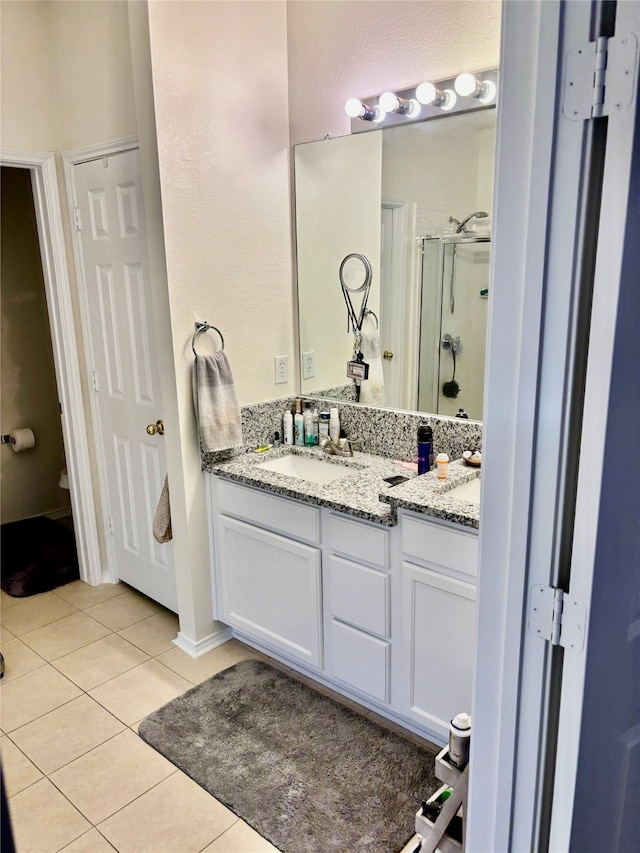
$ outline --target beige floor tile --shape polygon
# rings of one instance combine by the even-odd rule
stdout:
[[[2,652],[5,662],[5,672],[2,682],[3,685],[14,679],[26,674],[46,664],[46,661],[30,648],[20,639],[14,638],[2,644]]]
[[[7,797],[11,797],[40,779],[43,775],[40,771],[15,745],[6,735],[0,738],[0,750],[2,761],[2,771],[5,784]]]
[[[93,827],[88,833],[86,833],[66,847],[60,852],[71,853],[111,853],[114,849],[104,837]]]
[[[8,609],[23,601],[23,598],[17,598],[9,595],[2,590],[0,590],[0,612]]]
[[[165,611],[142,620],[118,632],[120,636],[132,643],[152,657],[158,656],[164,652],[174,648],[173,641],[177,636],[179,629],[178,617],[169,611]]]
[[[21,640],[46,660],[51,661],[70,653],[91,643],[109,634],[109,629],[84,613],[80,612],[75,613],[46,626],[22,635]]]
[[[202,851],[202,853],[279,853],[278,849],[254,830],[242,820],[238,820],[233,826]]]
[[[0,643],[4,643],[9,641],[15,638],[13,634],[6,628],[2,625],[0,625]]]
[[[231,640],[199,657],[194,659],[177,647],[163,654],[158,656],[158,660],[194,684],[198,684],[215,674],[243,660],[255,657],[253,651],[233,640]]]
[[[76,807],[94,824],[106,819],[176,771],[175,767],[157,752],[147,745],[135,734],[128,729],[52,774],[50,779]]]
[[[85,609],[84,612],[113,631],[119,631],[150,616],[165,611],[161,606],[131,589],[127,588],[124,592],[108,600]]]
[[[83,695],[12,732],[11,737],[16,744],[45,774],[49,774],[83,755],[124,730],[124,725],[88,696]]]
[[[2,686],[2,700],[1,719],[3,732],[10,732],[24,725],[75,698],[82,692],[78,688],[50,665],[47,664]]]
[[[234,814],[183,773],[178,771],[103,823],[99,824],[99,829],[120,853],[130,853],[146,851],[150,853],[176,853],[196,853],[231,826],[237,819]]]
[[[43,594],[20,600],[20,602],[2,613],[2,624],[17,637],[56,621],[77,612],[76,608],[61,599],[51,591]]]
[[[155,660],[150,660],[90,691],[92,697],[127,725],[140,721],[150,713],[190,689],[193,684]]]
[[[16,849],[22,853],[53,853],[88,831],[91,827],[87,821],[47,779],[42,779],[11,798],[9,805],[13,826]]]
[[[56,595],[79,609],[83,610],[107,600],[126,591],[126,587],[120,584],[104,584],[92,586],[81,580],[77,580],[58,588],[54,591]]]
[[[55,667],[81,688],[88,691],[116,677],[148,660],[149,656],[114,633],[106,637],[69,654],[55,660]]]

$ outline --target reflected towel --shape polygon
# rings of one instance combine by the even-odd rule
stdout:
[[[359,402],[374,405],[380,405],[385,403],[385,394],[383,373],[378,330],[368,333],[362,332],[361,350],[365,362],[369,364],[368,379],[361,382]]]
[[[241,414],[231,370],[224,350],[220,350],[212,355],[196,355],[193,370],[193,395],[201,447],[204,452],[215,452],[235,447],[242,444]]]
[[[155,540],[162,544],[172,540],[171,516],[169,495],[168,478],[166,475],[161,494],[156,511],[153,524],[153,533]]]

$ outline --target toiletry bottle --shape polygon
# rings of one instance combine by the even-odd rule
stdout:
[[[313,431],[314,445],[319,445],[319,415],[318,408],[314,406],[313,413]]]
[[[433,437],[432,430],[426,421],[421,421],[418,427],[417,434],[418,468],[418,474],[423,474],[431,470],[433,463]]]
[[[330,420],[329,433],[332,440],[337,444],[340,436],[340,424],[338,408],[330,408]]]
[[[437,474],[436,472],[437,479],[442,480],[446,480],[448,476],[448,467],[449,459],[448,455],[444,453],[441,453],[436,456],[436,466]]]
[[[292,445],[294,441],[293,419],[293,415],[290,411],[286,411],[283,417],[283,422],[284,444],[287,445]]]
[[[449,728],[449,762],[458,769],[461,770],[467,765],[469,758],[469,754],[471,731],[471,716],[465,712],[457,714],[451,721]]]
[[[302,401],[299,397],[295,402],[294,431],[294,441],[297,446],[304,446],[304,422],[301,405]]]
[[[326,438],[328,438],[330,433],[329,429],[330,423],[330,415],[329,411],[323,410],[319,416],[319,440],[321,441]]]
[[[313,412],[310,401],[305,403],[304,420],[304,442],[305,446],[313,446],[315,442],[314,437],[313,416]]]
[[[274,434],[273,446],[277,448],[281,446],[280,432],[276,430]]]

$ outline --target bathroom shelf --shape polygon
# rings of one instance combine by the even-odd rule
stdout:
[[[422,813],[422,809],[417,812],[415,820],[415,830],[421,840],[419,849],[420,853],[464,853],[464,841],[462,843],[448,834],[447,830],[452,820],[464,807],[467,795],[469,770],[468,765],[462,772],[451,766],[446,758],[448,749],[444,748],[435,759],[435,776],[446,783],[433,794],[427,802],[432,803],[438,801],[444,791],[450,787],[454,788],[451,794],[443,803],[441,810],[435,822]],[[462,814],[462,835],[464,840],[464,813]]]

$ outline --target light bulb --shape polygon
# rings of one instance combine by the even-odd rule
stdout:
[[[415,118],[420,114],[421,110],[421,104],[415,99],[410,99],[409,104],[409,108],[406,114],[408,118]]]
[[[385,92],[379,97],[378,102],[379,108],[386,113],[395,111],[400,107],[400,102],[397,96],[392,92],[389,91]]]
[[[481,103],[486,104],[492,103],[496,96],[497,90],[496,84],[493,82],[488,80],[483,82],[482,86],[483,92],[478,99]]]
[[[375,106],[373,109],[373,114],[372,119],[374,123],[380,123],[384,121],[386,117],[386,112],[379,107],[381,106]]]
[[[416,98],[421,104],[430,105],[435,104],[438,100],[440,93],[432,83],[428,82],[422,82],[416,89]]]
[[[365,111],[365,107],[359,99],[355,98],[351,98],[346,101],[344,108],[347,115],[352,118],[357,118],[362,117]]]
[[[464,72],[457,76],[454,84],[456,92],[461,96],[474,96],[477,92],[479,87],[479,83],[472,73]]]

